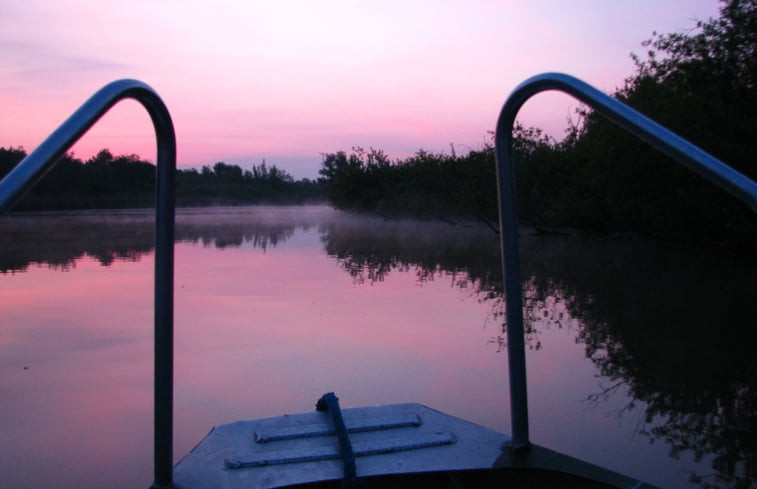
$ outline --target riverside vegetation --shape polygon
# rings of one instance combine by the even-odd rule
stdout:
[[[743,242],[757,238],[757,223],[751,211],[729,195],[586,108],[580,108],[566,131],[565,139],[558,141],[536,128],[515,127],[515,145],[518,203],[521,217],[537,227],[572,227],[608,233],[634,233],[677,238]],[[732,0],[721,4],[719,18],[699,22],[685,33],[655,34],[641,45],[648,50],[644,56],[632,55],[636,70],[613,95],[752,178],[757,180],[757,167],[754,160],[757,142],[752,133],[757,125],[757,0]],[[405,214],[429,217],[474,218],[496,223],[496,201],[494,151],[491,144],[463,155],[419,151],[405,160],[391,161],[382,150],[357,148],[324,155],[321,172],[330,201],[337,207],[394,215]]]
[[[136,155],[113,156],[109,150],[103,149],[95,157],[83,161],[69,154],[64,156],[53,168],[15,207],[20,210],[114,208],[150,207],[154,205],[155,165],[142,160]],[[178,205],[230,205],[256,203],[303,203],[324,200],[323,193],[318,182],[305,179],[295,181],[291,175],[273,165],[269,167],[264,161],[248,170],[243,170],[239,166],[218,162],[211,166],[203,166],[200,171],[194,169],[176,170],[177,201]],[[0,179],[26,156],[26,152],[21,148],[0,148]]]
[[[537,128],[515,127],[515,144],[518,202],[521,218],[538,228],[570,227],[605,233],[637,233],[663,237],[747,243],[757,237],[757,220],[745,205],[588,109],[580,108],[560,142]],[[337,208],[372,212],[384,215],[450,219],[475,218],[496,226],[497,205],[494,153],[491,143],[462,155],[420,151],[408,158],[392,161],[382,150],[357,148],[324,154],[319,181],[294,180],[289,174],[264,162],[248,170],[221,162],[213,166],[177,171],[177,200],[180,205],[234,204],[267,202],[298,203],[326,198]],[[752,178],[757,180],[757,166],[754,161],[757,140],[751,135],[757,123],[757,0],[723,0],[718,18],[697,22],[688,32],[656,35],[641,44],[647,51],[643,56],[632,55],[636,70],[613,95]],[[85,163],[67,154],[16,208],[30,209],[152,206],[155,168],[135,155],[115,157],[106,149]],[[0,148],[0,178],[26,155],[21,148]]]

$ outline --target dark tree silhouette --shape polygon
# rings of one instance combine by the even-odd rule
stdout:
[[[571,122],[562,141],[556,141],[534,128],[515,127],[515,154],[519,211],[523,219],[539,227],[571,226],[606,233],[641,233],[658,237],[751,243],[757,235],[757,222],[751,210],[737,200],[588,109],[579,109],[578,120]],[[757,172],[754,155],[757,151],[757,140],[751,135],[757,125],[757,2],[753,0],[730,0],[721,4],[720,18],[697,22],[688,32],[657,35],[642,44],[648,50],[645,56],[633,55],[637,69],[613,95],[756,180]],[[338,207],[372,211],[386,214],[452,218],[464,216],[495,220],[496,196],[494,189],[494,158],[490,146],[466,155],[419,152],[413,157],[391,162],[372,157],[380,151],[324,154],[321,174],[332,203]]]
[[[103,149],[91,158],[84,162],[70,154],[65,155],[51,170],[16,206],[17,210],[153,207],[154,203],[155,166],[134,154],[115,156],[107,149]],[[286,172],[274,166],[267,166],[265,162],[253,166],[251,171],[244,171],[239,166],[218,162],[211,167],[205,165],[199,173],[196,169],[177,170],[177,204],[182,205],[208,205],[219,204],[232,205],[258,203],[298,203],[319,201],[323,199],[320,183],[304,179],[296,181]],[[4,176],[27,155],[22,148],[0,148],[0,177]]]

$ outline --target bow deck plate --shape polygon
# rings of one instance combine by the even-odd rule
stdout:
[[[324,412],[313,411],[305,413],[231,423],[215,427],[174,469],[175,484],[179,489],[254,488],[268,489],[311,482],[341,479],[344,472],[330,417]],[[343,409],[342,413],[356,456],[357,475],[361,477],[376,475],[490,468],[500,455],[502,445],[511,439],[505,435],[418,404],[393,405]]]

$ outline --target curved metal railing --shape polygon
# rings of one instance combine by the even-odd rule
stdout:
[[[624,104],[580,80],[568,75],[557,73],[547,73],[532,77],[520,84],[507,99],[499,115],[495,135],[502,263],[505,286],[508,356],[510,385],[512,436],[512,448],[517,451],[529,448],[528,419],[524,335],[522,305],[522,292],[520,279],[515,177],[512,150],[514,121],[519,110],[526,101],[535,94],[549,90],[560,90],[582,101],[617,125],[625,129],[732,194],[757,212],[757,183],[650,119]]]
[[[45,175],[74,144],[85,133],[111,108],[122,99],[131,98],[141,103],[150,115],[155,129],[157,144],[155,286],[155,368],[154,401],[155,405],[154,432],[154,480],[152,489],[173,488],[172,468],[173,428],[173,295],[176,143],[172,120],[166,106],[154,90],[144,83],[134,80],[119,80],[106,85],[90,98],[41,144],[0,181],[0,216],[8,210],[36,183]]]

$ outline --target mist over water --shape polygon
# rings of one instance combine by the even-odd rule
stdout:
[[[395,221],[340,212],[325,206],[182,209],[177,213],[175,298],[175,454],[178,460],[215,425],[235,420],[310,410],[321,393],[335,391],[345,406],[416,401],[503,432],[510,432],[498,237],[484,225],[430,221]],[[534,442],[665,487],[734,487],[753,477],[754,359],[745,337],[757,317],[751,286],[757,267],[754,259],[718,250],[640,241],[613,241],[575,236],[542,236],[522,232],[522,267],[526,306],[531,433]],[[115,487],[149,486],[152,473],[152,345],[153,217],[150,211],[17,214],[0,219],[0,487]]]

